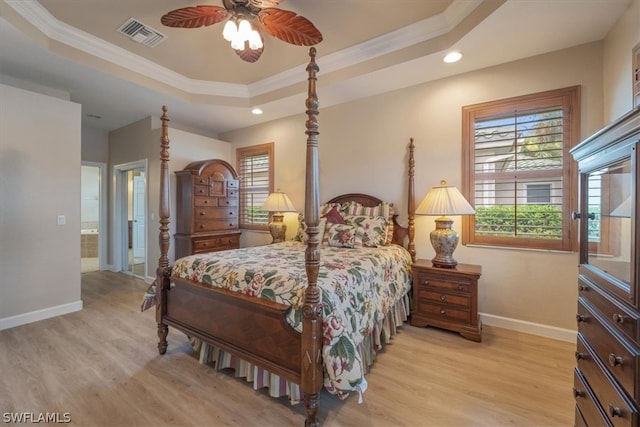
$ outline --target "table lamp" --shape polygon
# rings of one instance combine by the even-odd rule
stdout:
[[[436,254],[432,261],[433,266],[444,268],[453,268],[457,265],[457,261],[453,258],[453,254],[457,246],[459,240],[459,236],[457,232],[451,228],[453,220],[446,215],[472,215],[476,212],[460,192],[455,187],[447,186],[446,180],[442,180],[439,187],[433,187],[428,193],[415,211],[416,215],[426,215],[439,216],[439,218],[435,219],[436,227],[430,234],[430,240]]]
[[[286,194],[278,190],[278,191],[271,193],[262,205],[262,209],[269,212],[273,212],[272,216],[272,220],[269,224],[269,230],[272,236],[272,243],[277,243],[285,240],[286,230],[286,225],[283,221],[283,212],[291,212],[295,211],[295,208]]]

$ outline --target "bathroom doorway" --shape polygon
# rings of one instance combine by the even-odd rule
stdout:
[[[106,194],[106,163],[82,162],[81,167],[81,227],[80,234],[81,256],[81,273],[105,270],[105,249],[104,228],[106,215],[104,198]]]
[[[145,159],[141,161],[115,166],[114,173],[116,180],[115,226],[114,247],[116,248],[115,269],[135,276],[144,279],[146,278],[147,230],[146,214],[147,208],[147,196],[146,192],[147,174],[147,163]]]

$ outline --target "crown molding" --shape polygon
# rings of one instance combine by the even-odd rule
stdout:
[[[123,68],[190,94],[229,97],[245,99],[279,90],[304,81],[299,71],[303,64],[248,85],[217,82],[191,79],[183,75],[58,20],[36,0],[2,0],[47,37],[51,39]],[[454,0],[452,4],[442,13],[340,51],[318,58],[324,72],[338,71],[422,42],[449,32],[485,0]]]

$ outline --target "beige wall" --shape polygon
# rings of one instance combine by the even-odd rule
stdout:
[[[102,163],[107,163],[109,154],[108,141],[108,131],[92,128],[82,127],[81,134],[81,157],[83,161]]]
[[[633,103],[631,87],[633,83],[632,70],[632,48],[640,42],[640,0],[633,0],[631,5],[625,13],[611,30],[605,39],[604,62],[604,123],[608,123],[621,116],[632,108]]]
[[[414,137],[416,144],[416,195],[419,203],[430,187],[445,179],[452,185],[461,186],[461,107],[465,105],[575,85],[582,85],[582,135],[589,135],[602,126],[602,75],[603,43],[593,43],[577,47],[407,88],[382,95],[322,109],[322,69],[319,74],[320,120],[320,198],[326,200],[341,193],[364,192],[395,203],[399,208],[402,218],[406,218],[407,171],[406,160],[409,137]],[[577,254],[542,251],[494,249],[475,247],[459,247],[455,254],[459,262],[481,264],[483,268],[479,306],[486,323],[502,324],[526,330],[533,324],[545,325],[551,336],[558,327],[563,337],[570,336],[575,327]],[[304,127],[305,115],[300,115],[221,135],[236,145],[276,141],[276,167],[275,184],[288,194],[299,211],[304,208]],[[418,257],[430,259],[435,255],[426,235],[434,228],[433,217],[418,217],[416,221],[416,241]],[[453,227],[461,230],[457,220]]]
[[[114,242],[114,206],[115,194],[112,187],[113,179],[113,166],[142,161],[147,161],[147,199],[148,203],[147,222],[147,276],[148,280],[155,276],[155,271],[160,254],[158,243],[159,224],[158,209],[159,205],[160,141],[161,136],[160,121],[157,117],[149,117],[109,133],[109,199],[111,204],[109,224],[109,230],[110,241]],[[169,131],[170,145],[170,160],[169,167],[171,183],[171,218],[175,216],[175,195],[176,181],[174,171],[181,170],[190,162],[199,160],[216,158],[230,161],[231,144],[223,141],[182,131],[171,127]],[[113,266],[115,249],[110,244],[109,251],[110,256],[108,262]],[[169,253],[170,260],[174,259],[174,246],[172,238]],[[175,232],[175,221],[171,221],[170,226],[170,232],[172,236]]]
[[[6,328],[81,309],[80,280],[80,170],[81,105],[64,100],[0,84],[0,197],[0,329]],[[66,225],[57,225],[57,219],[62,214],[65,218]]]

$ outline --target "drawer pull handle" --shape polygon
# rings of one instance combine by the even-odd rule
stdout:
[[[577,351],[576,350],[575,355],[576,360],[584,360],[586,359],[586,355],[584,353]]]
[[[203,247],[207,247],[207,243],[205,242],[203,242],[202,245]]]
[[[205,199],[204,204],[208,204],[209,202],[210,201],[206,200]]]
[[[440,300],[444,302],[446,299],[446,295],[440,295]]]
[[[608,406],[608,411],[610,416],[613,417],[622,417],[623,415],[623,411],[621,408],[617,407],[610,403]]]
[[[423,283],[425,285],[429,285],[429,280],[424,280]]]
[[[585,284],[580,284],[579,287],[579,291],[582,292],[586,291],[588,290],[588,286],[584,285]]]
[[[202,210],[200,213],[201,216],[204,216],[205,214]]]
[[[573,390],[573,394],[575,398],[578,398],[583,396],[584,395],[582,391],[574,387]]]
[[[204,224],[200,224],[200,228],[205,228]]]
[[[612,316],[613,321],[618,324],[620,324],[624,323],[625,317],[626,316],[616,313],[615,312]]]
[[[458,285],[458,290],[460,291],[464,291],[466,290],[464,285]]]
[[[613,353],[610,353],[608,357],[608,359],[610,366],[614,367],[619,366],[621,366],[623,362],[623,358]]]
[[[586,316],[582,314],[577,314],[576,316],[576,320],[578,323],[587,321],[586,320]]]
[[[440,314],[444,315],[446,314],[446,310],[445,309],[441,309],[440,312]]]

